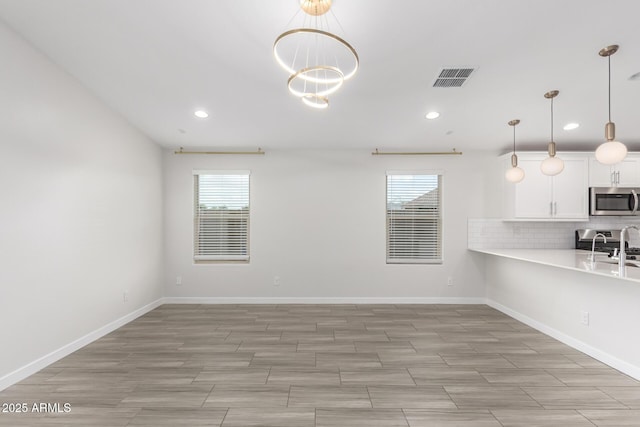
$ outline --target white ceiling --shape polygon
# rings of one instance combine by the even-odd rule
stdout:
[[[446,150],[510,150],[513,132],[506,122],[519,117],[518,147],[545,150],[550,134],[550,104],[542,95],[555,88],[561,92],[554,102],[557,150],[594,149],[604,138],[604,125],[607,120],[607,60],[597,54],[602,47],[619,43],[620,51],[612,57],[612,117],[617,126],[617,137],[634,150],[640,150],[640,82],[627,79],[640,70],[640,0],[396,0],[392,1],[334,0],[333,11],[344,29],[344,37],[358,50],[361,69],[333,96],[328,110],[311,110],[286,91],[287,75],[273,59],[272,44],[298,10],[297,0],[0,0],[0,18],[153,140],[166,147],[299,148],[340,148]],[[478,69],[463,88],[432,88],[433,81],[441,66],[475,66]],[[211,116],[204,121],[193,116],[194,109],[208,110]],[[582,127],[570,132],[561,129],[569,121],[578,121]],[[424,113],[435,109],[442,114],[438,120],[425,120]]]

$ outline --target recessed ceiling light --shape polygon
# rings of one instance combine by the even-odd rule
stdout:
[[[207,112],[203,110],[198,110],[194,112],[194,115],[199,118],[206,118],[209,116]]]
[[[440,115],[441,114],[435,111],[433,111],[428,113],[424,116],[428,119],[432,120],[438,118]]]
[[[580,125],[579,123],[567,123],[563,128],[563,129],[568,131],[571,130],[577,129]]]

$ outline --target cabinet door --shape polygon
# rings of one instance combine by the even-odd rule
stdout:
[[[619,163],[611,166],[601,164],[594,158],[590,158],[589,163],[589,187],[607,187],[611,186],[630,187],[635,187],[640,186],[640,160],[636,158],[637,154],[630,154],[626,159]]]
[[[633,158],[628,158],[617,164],[614,167],[617,180],[617,186],[624,187],[635,187],[639,185],[638,160]]]
[[[553,217],[559,219],[588,219],[588,164],[586,159],[564,159],[564,169],[562,173],[553,177]]]
[[[525,177],[520,183],[516,184],[515,191],[515,205],[514,214],[515,218],[550,218],[552,213],[551,178],[543,174],[540,169],[540,165],[543,158],[539,158],[519,159],[519,166],[525,171]]]
[[[612,178],[613,168],[609,165],[605,165],[599,162],[594,158],[589,158],[589,187],[609,187],[615,185]]]

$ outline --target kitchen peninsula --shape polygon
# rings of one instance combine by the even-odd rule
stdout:
[[[538,264],[581,272],[599,275],[609,278],[620,279],[640,283],[640,267],[626,266],[623,276],[619,274],[619,268],[617,260],[611,260],[607,253],[595,252],[595,261],[591,261],[591,252],[586,250],[566,249],[470,249],[480,253]]]
[[[515,224],[492,220],[473,220],[469,219],[469,250],[484,270],[487,304],[597,359],[610,366],[640,380],[640,342],[637,338],[637,327],[640,323],[640,268],[630,267],[626,268],[626,277],[619,277],[617,263],[610,264],[606,253],[597,254],[595,263],[589,262],[590,251],[572,249],[570,228],[577,224]],[[621,224],[613,224],[614,229]]]

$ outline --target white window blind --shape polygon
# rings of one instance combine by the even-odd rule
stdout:
[[[387,173],[387,263],[442,263],[442,220],[441,197],[441,174],[395,174]]]
[[[249,171],[194,171],[194,261],[249,261]]]

